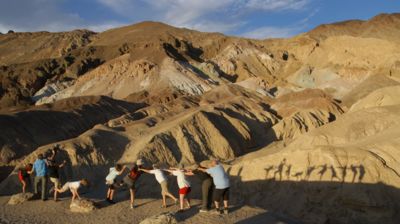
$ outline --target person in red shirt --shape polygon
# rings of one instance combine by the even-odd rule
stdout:
[[[31,184],[30,178],[30,174],[29,173],[32,169],[33,165],[29,163],[29,164],[24,167],[19,169],[18,174],[19,181],[21,182],[22,186],[22,192],[25,193],[26,191],[26,186]]]

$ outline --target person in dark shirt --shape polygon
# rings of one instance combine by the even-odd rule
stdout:
[[[136,183],[139,178],[143,172],[144,171],[138,170],[142,168],[143,168],[143,161],[140,159],[138,159],[133,165],[129,172],[123,179],[123,183],[127,185],[130,191],[130,207],[132,210],[135,206],[134,205],[135,194],[136,188]]]
[[[59,189],[61,186],[61,184],[59,178],[59,168],[61,168],[66,165],[66,161],[64,159],[63,163],[59,164],[56,162],[55,157],[57,153],[58,149],[57,145],[56,147],[51,150],[48,154],[46,162],[48,167],[48,169],[47,174],[50,180],[54,185],[50,191],[54,191],[54,201],[57,201],[57,197],[58,193],[55,189]]]
[[[205,167],[197,166],[198,167],[191,172],[201,181],[202,185],[202,205],[200,211],[201,212],[206,212],[211,208],[212,202],[212,195],[215,187],[214,186],[213,180],[211,176],[207,173],[198,169],[199,168],[203,168]]]

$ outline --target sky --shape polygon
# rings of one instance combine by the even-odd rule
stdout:
[[[360,19],[365,20],[381,13],[391,13],[400,12],[400,0],[0,0],[0,32],[5,33],[10,29],[18,32],[33,31],[67,31],[77,29],[88,29],[99,32],[112,28],[137,23],[143,21],[160,21],[174,26],[187,28],[207,32],[220,32],[225,34],[260,39],[275,37],[290,37],[310,30],[321,24],[353,19]]]

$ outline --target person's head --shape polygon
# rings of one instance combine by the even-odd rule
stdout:
[[[39,154],[37,158],[37,159],[42,160],[44,159],[44,155],[43,154]]]
[[[84,178],[79,182],[84,186],[88,186],[89,185],[89,181],[85,178]]]
[[[136,165],[140,167],[141,166],[143,166],[143,162],[142,159],[138,159],[136,162]]]
[[[213,159],[211,162],[211,166],[213,167],[218,165],[219,163],[220,162],[216,159]]]
[[[196,170],[200,167],[199,164],[195,163],[197,164],[193,164],[190,169],[192,170]]]
[[[26,166],[27,171],[28,170],[31,170],[33,166],[33,164],[32,163],[28,163]]]
[[[122,165],[121,164],[117,164],[115,167],[115,168],[117,171],[121,171],[122,169]]]
[[[159,166],[156,164],[154,164],[152,165],[153,169],[159,169]]]

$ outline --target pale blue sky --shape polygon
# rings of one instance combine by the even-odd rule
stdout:
[[[221,32],[226,34],[256,38],[279,37],[286,37],[310,30],[320,24],[352,19],[368,19],[378,14],[400,12],[400,0],[394,0],[0,0],[0,32],[6,32],[10,29],[17,31],[37,31],[41,30],[54,31],[62,31],[80,28],[85,28],[97,31],[102,31],[114,27],[131,24],[146,20],[159,21],[176,26],[211,32]]]

